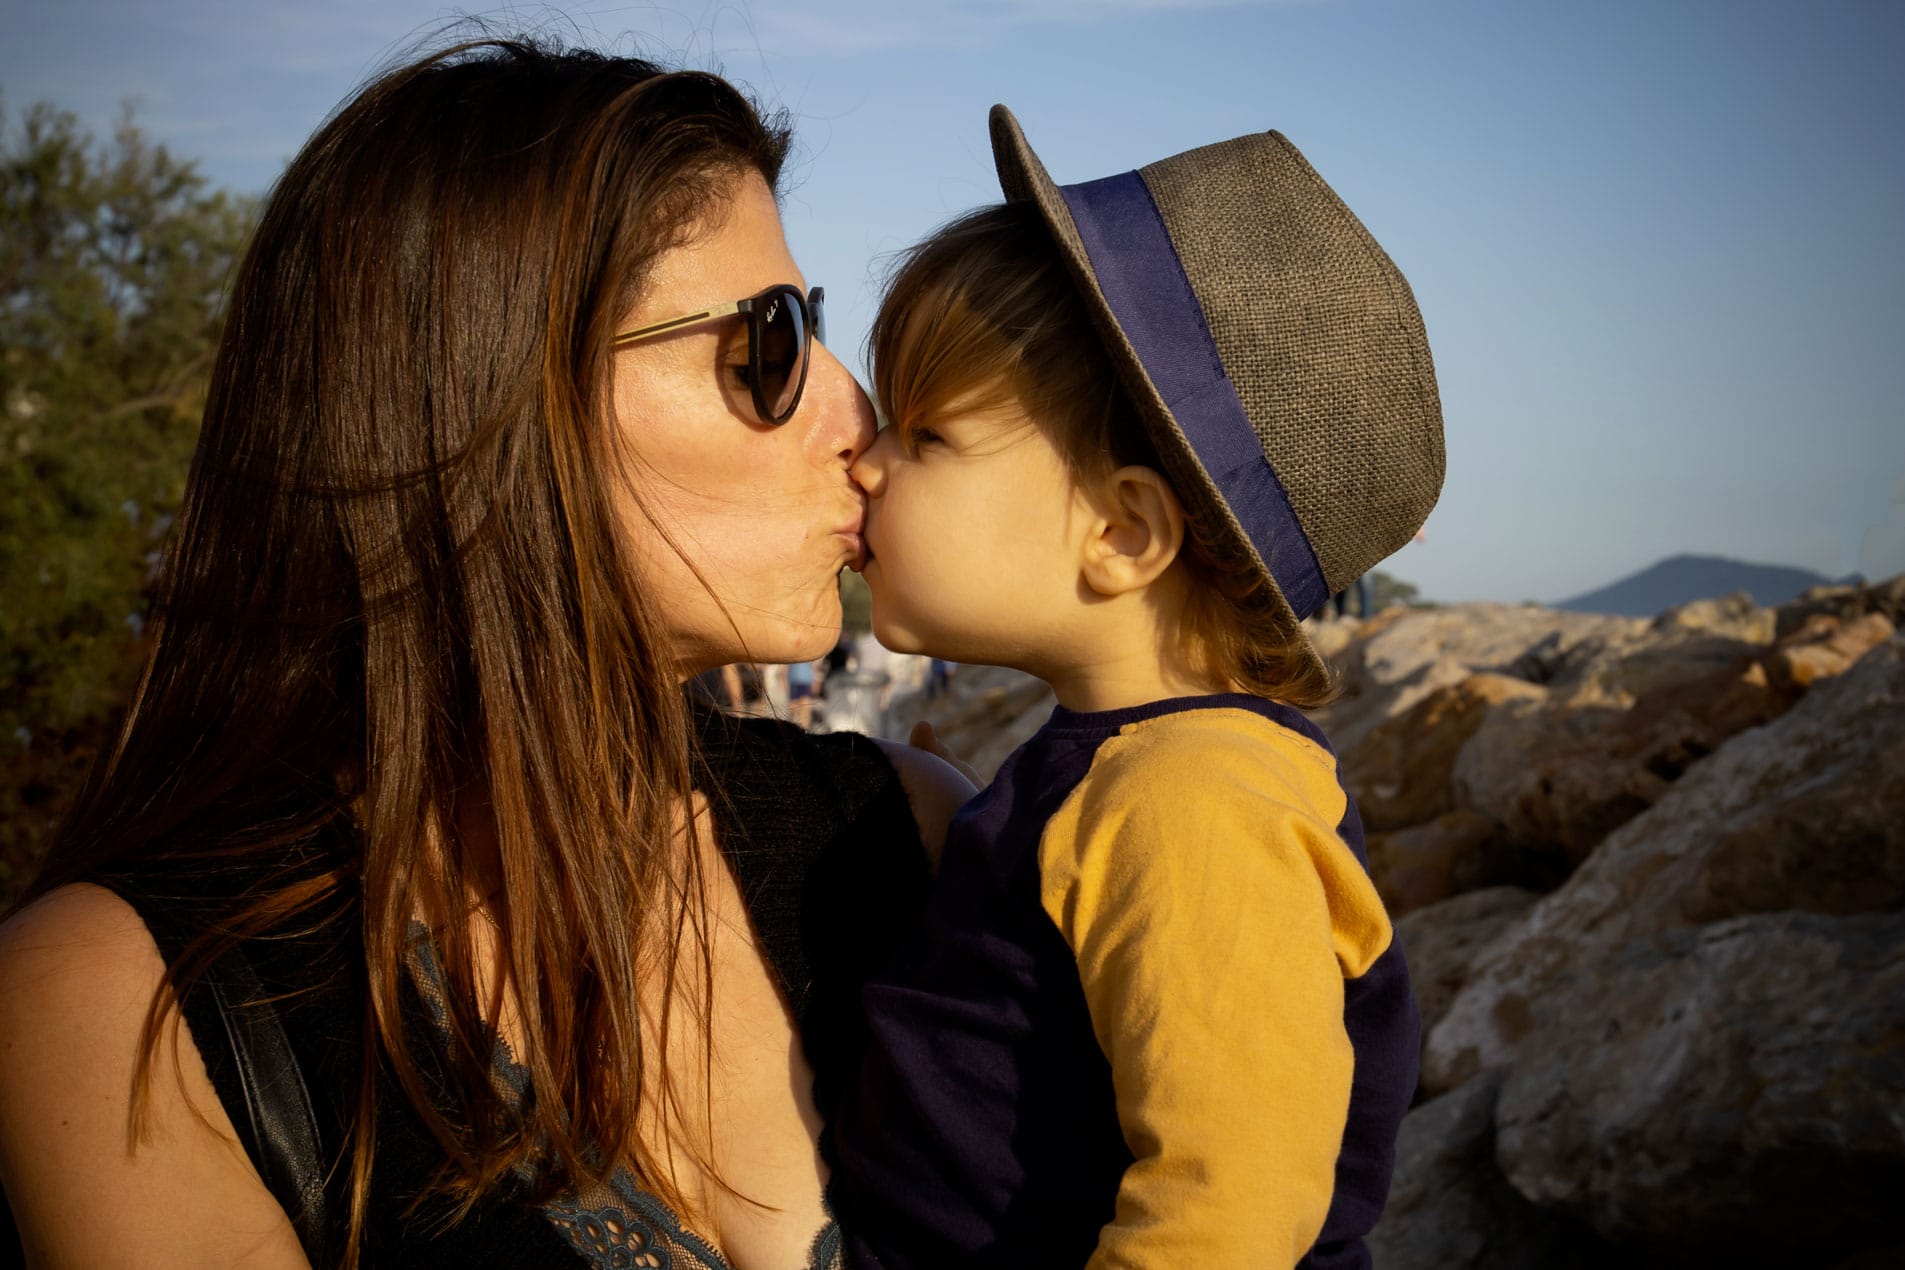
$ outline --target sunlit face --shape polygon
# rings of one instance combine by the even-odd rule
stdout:
[[[1044,434],[1015,410],[960,413],[908,434],[903,444],[897,429],[885,428],[852,470],[869,497],[865,577],[871,591],[874,632],[886,647],[964,662],[999,664],[1044,674],[1069,636],[1066,625],[1079,611],[1081,530],[1089,516],[1060,454]]]
[[[774,427],[758,422],[747,379],[747,320],[736,316],[706,321],[616,352],[613,408],[634,462],[632,476],[644,515],[632,506],[625,520],[645,583],[660,604],[685,674],[740,660],[783,662],[817,657],[834,645],[840,629],[839,571],[859,556],[864,499],[847,470],[873,438],[873,411],[863,391],[824,346],[815,345],[798,409],[787,423]],[[619,327],[628,330],[757,293],[778,282],[808,288],[787,247],[775,201],[763,178],[751,173],[740,179],[724,215],[689,242],[659,257],[640,302]]]

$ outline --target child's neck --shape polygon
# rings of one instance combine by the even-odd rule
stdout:
[[[1059,704],[1070,710],[1089,712],[1120,709],[1172,698],[1226,692],[1231,686],[1203,672],[1185,653],[1186,637],[1181,625],[1182,605],[1168,592],[1145,601],[1137,595],[1125,596],[1092,610],[1077,639],[1069,642],[1064,652],[1033,671],[1052,685]]]
[[[1049,673],[1045,676],[1062,707],[1082,713],[1126,708],[1177,697],[1203,695],[1226,691],[1229,686],[1195,675],[1175,673],[1159,664],[1155,654],[1148,657],[1137,657],[1121,664],[1099,665],[1065,673]]]

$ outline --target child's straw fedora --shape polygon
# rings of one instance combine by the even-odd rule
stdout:
[[[1236,567],[1253,570],[1270,583],[1264,602],[1293,645],[1316,657],[1298,622],[1413,537],[1436,502],[1445,472],[1441,410],[1424,327],[1411,290],[1385,252],[1290,142],[1274,131],[1250,135],[1186,152],[1117,176],[1065,187],[1053,183],[1009,109],[996,105],[989,116],[995,160],[1006,199],[1035,203],[1053,234],[1198,532]]]

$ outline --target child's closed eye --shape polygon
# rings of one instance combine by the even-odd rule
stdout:
[[[943,443],[943,438],[929,427],[915,425],[904,429],[901,440],[904,451],[910,456],[916,456],[922,448]]]

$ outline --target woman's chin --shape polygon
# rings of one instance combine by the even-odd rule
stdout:
[[[829,591],[821,596],[804,616],[778,624],[770,639],[764,639],[764,643],[771,643],[772,652],[756,651],[756,659],[779,663],[814,660],[827,654],[839,641],[842,624],[842,609],[837,592]]]
[[[843,614],[836,584],[830,576],[826,587],[816,586],[791,600],[785,595],[750,602],[736,599],[698,614],[694,629],[674,632],[693,653],[686,659],[710,667],[743,662],[778,664],[815,660],[831,651],[839,641]]]

